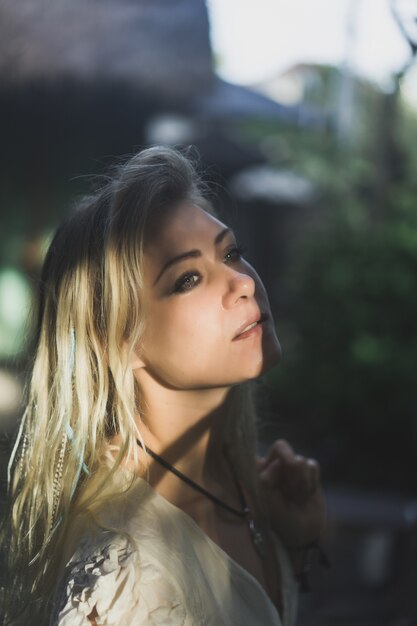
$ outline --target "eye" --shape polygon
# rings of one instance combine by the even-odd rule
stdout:
[[[199,272],[195,271],[191,271],[183,275],[175,282],[174,289],[174,293],[183,293],[190,290],[196,286],[201,280],[201,276]]]
[[[224,258],[225,262],[233,262],[237,261],[241,259],[243,255],[247,250],[245,247],[236,245],[232,247],[232,248],[228,250]]]

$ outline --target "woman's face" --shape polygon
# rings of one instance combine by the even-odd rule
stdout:
[[[280,346],[276,335],[265,288],[252,266],[242,258],[233,233],[222,222],[191,203],[184,203],[164,213],[156,227],[150,230],[144,252],[144,308],[146,328],[139,352],[140,358],[150,375],[166,386],[181,389],[192,389],[230,386],[258,376],[275,364],[280,357]],[[257,325],[249,332],[241,332],[255,321]]]

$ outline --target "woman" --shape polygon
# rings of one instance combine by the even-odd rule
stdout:
[[[276,441],[265,459],[255,459],[255,418],[249,383],[277,363],[280,352],[266,293],[254,269],[245,260],[232,232],[215,215],[191,162],[177,151],[157,146],[140,152],[120,168],[94,196],[85,199],[54,236],[42,272],[37,347],[27,407],[11,461],[13,498],[10,570],[14,577],[13,592],[7,601],[10,623],[50,623],[55,625],[198,624],[294,624],[296,591],[294,575],[299,573],[306,547],[319,537],[324,527],[324,503],[316,462],[296,456],[286,441]]]

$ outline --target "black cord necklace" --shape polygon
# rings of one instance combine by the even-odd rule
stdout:
[[[241,518],[246,520],[252,541],[261,558],[265,558],[265,546],[263,534],[257,527],[246,501],[243,491],[235,473],[234,469],[227,455],[226,457],[229,464],[239,497],[242,510],[238,510],[224,502],[213,494],[184,474],[164,459],[154,452],[148,447],[144,448],[139,440],[136,440],[138,445],[148,453],[156,461],[161,465],[195,490],[199,492],[219,506],[231,513]]]

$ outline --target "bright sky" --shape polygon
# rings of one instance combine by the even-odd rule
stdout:
[[[210,14],[212,45],[219,61],[218,73],[224,79],[234,83],[247,85],[272,77],[296,62],[314,62],[340,65],[347,59],[357,73],[370,78],[384,86],[388,86],[390,74],[402,67],[410,55],[410,50],[392,16],[388,0],[207,0]],[[417,77],[406,89],[416,95],[412,98],[417,104]],[[416,0],[408,0],[408,6],[413,5],[416,13]],[[406,8],[407,0],[400,0],[396,2]],[[352,34],[348,38],[349,28]]]

